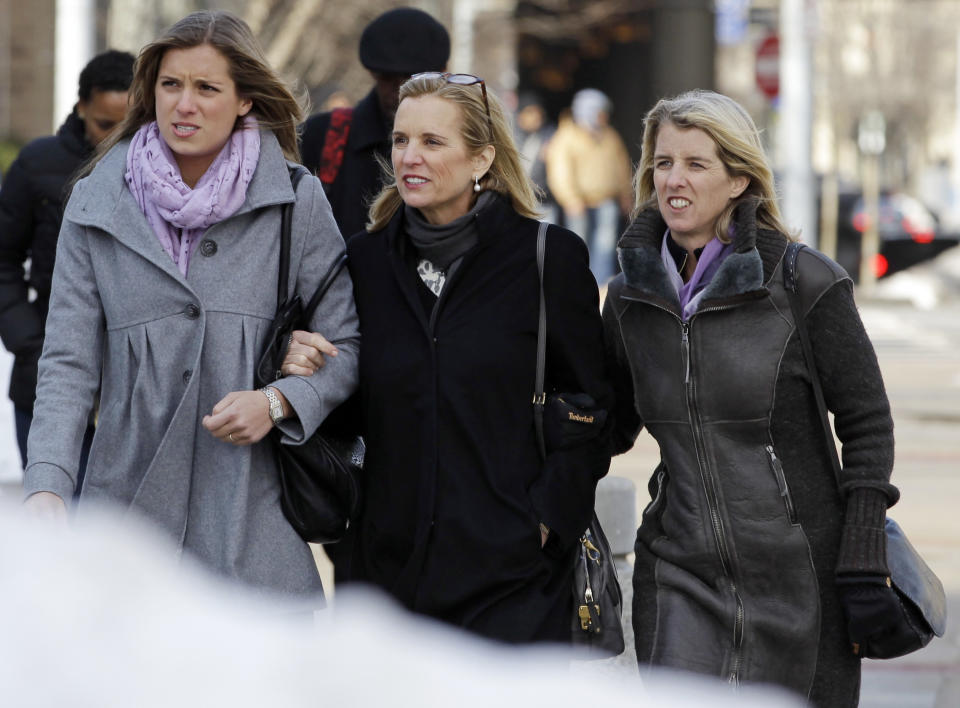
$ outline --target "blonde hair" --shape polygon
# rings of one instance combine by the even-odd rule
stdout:
[[[491,91],[487,91],[490,114],[489,122],[480,85],[449,84],[444,77],[416,77],[408,80],[400,87],[399,96],[401,102],[405,99],[433,95],[448,101],[459,107],[462,119],[460,132],[470,156],[478,155],[488,144],[495,148],[494,159],[488,171],[480,180],[482,189],[498,192],[508,197],[514,209],[523,216],[538,218],[537,190],[523,168],[506,115],[501,103]],[[391,164],[381,163],[384,171],[384,186],[370,206],[367,230],[371,232],[383,229],[402,204]]]
[[[171,49],[187,49],[204,45],[212,46],[227,60],[230,77],[234,81],[237,95],[252,101],[251,113],[256,116],[260,127],[272,130],[276,136],[285,156],[292,161],[299,161],[299,150],[296,129],[308,110],[305,98],[297,98],[269,64],[260,45],[247,24],[233,13],[215,10],[192,13],[171,26],[163,35],[143,48],[137,59],[130,91],[130,107],[124,120],[102,144],[95,158],[83,173],[88,173],[98,159],[119,142],[133,135],[142,126],[156,119],[155,92],[160,65],[166,52]],[[242,118],[238,118],[235,129],[242,127]]]
[[[635,200],[634,217],[646,208],[657,208],[657,197],[654,184],[654,156],[659,129],[666,122],[681,129],[696,128],[707,134],[715,143],[718,156],[730,177],[748,177],[750,183],[741,195],[729,203],[717,220],[714,233],[722,242],[728,242],[728,230],[734,211],[741,202],[754,197],[758,203],[756,215],[758,225],[790,236],[790,232],[783,223],[778,206],[773,175],[757,129],[750,115],[733,99],[715,92],[703,90],[692,90],[672,98],[662,99],[645,116],[641,158],[634,177]]]

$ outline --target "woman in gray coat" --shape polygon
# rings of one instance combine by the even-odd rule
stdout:
[[[180,550],[223,575],[263,589],[296,596],[322,597],[322,588],[310,551],[281,513],[274,449],[263,437],[278,425],[287,444],[302,442],[357,385],[358,328],[349,275],[341,273],[328,292],[310,327],[331,339],[318,345],[326,362],[312,377],[288,376],[263,389],[252,391],[255,366],[276,307],[281,210],[294,201],[291,238],[292,288],[308,299],[331,264],[345,249],[318,180],[305,175],[293,189],[290,172],[298,155],[295,128],[302,118],[301,106],[268,65],[248,26],[227,12],[199,12],[184,18],[140,53],[131,90],[131,110],[85,178],[76,184],[65,213],[57,257],[24,484],[28,507],[61,517],[75,485],[79,448],[86,422],[99,390],[99,420],[79,505],[109,501],[159,526]]]

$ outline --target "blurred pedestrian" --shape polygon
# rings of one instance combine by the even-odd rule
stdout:
[[[370,203],[383,186],[380,159],[389,162],[390,138],[400,85],[416,72],[445,70],[450,53],[450,40],[446,29],[430,15],[420,9],[401,7],[383,13],[366,26],[359,41],[359,59],[373,77],[375,86],[354,108],[342,108],[310,117],[303,126],[301,141],[303,164],[320,178],[343,236],[347,239],[365,228]]]
[[[834,262],[812,249],[801,250],[797,263],[800,299],[824,393],[842,446],[843,472],[838,487],[783,280],[783,257],[791,239],[780,218],[772,173],[753,121],[742,107],[724,95],[694,91],[659,101],[646,117],[641,158],[636,177],[636,216],[619,243],[623,273],[610,284],[604,308],[605,338],[617,397],[615,443],[618,453],[630,448],[643,424],[658,442],[663,462],[649,483],[653,501],[644,510],[635,548],[633,622],[639,663],[711,674],[736,685],[742,682],[780,684],[808,698],[815,707],[857,706],[861,664],[851,645],[887,628],[897,613],[897,597],[887,585],[885,510],[899,495],[889,481],[893,459],[893,423],[877,359],[856,309],[850,277]]]
[[[296,292],[307,300],[325,272],[344,253],[344,244],[315,177],[303,176],[294,190],[291,177],[298,155],[296,129],[302,107],[270,66],[248,26],[231,12],[209,11],[189,14],[140,52],[131,88],[132,106],[85,177],[76,184],[66,208],[53,281],[24,486],[27,505],[39,513],[61,517],[76,484],[76,461],[83,430],[97,391],[101,387],[99,419],[78,509],[90,502],[109,503],[151,520],[184,553],[223,575],[266,590],[320,602],[323,590],[312,553],[281,512],[275,445],[263,439],[276,425],[289,445],[303,441],[356,386],[357,322],[349,277],[344,272],[332,285],[311,324],[337,342],[336,353],[327,345],[324,369],[311,377],[288,376],[261,390],[253,390],[254,372],[275,307],[282,210],[292,202],[291,250]]]
[[[624,143],[609,121],[612,106],[607,96],[598,90],[589,88],[576,92],[571,108],[572,118],[563,119],[551,141],[547,156],[547,179],[554,197],[563,210],[565,225],[584,239],[588,245],[592,270],[599,284],[603,285],[615,272],[615,250],[621,215],[628,212],[631,204],[631,162]]]
[[[369,233],[357,236],[347,245],[363,335],[359,399],[366,447],[364,510],[359,522],[352,566],[353,577],[383,588],[411,609],[488,637],[514,642],[549,641],[570,643],[573,611],[572,578],[577,543],[593,512],[595,486],[609,465],[608,445],[602,427],[587,427],[576,441],[551,435],[553,418],[546,420],[548,455],[542,462],[535,433],[532,397],[535,381],[540,282],[537,267],[537,203],[500,103],[478,76],[433,73],[414,76],[402,86],[394,127],[391,177],[371,209]],[[598,295],[583,242],[568,230],[548,227],[544,279],[547,321],[546,390],[569,391],[601,410],[613,399],[603,369]]]
[[[0,332],[4,345],[15,357],[10,379],[9,396],[13,402],[17,441],[23,466],[27,459],[27,439],[32,420],[37,378],[37,365],[43,344],[52,275],[66,187],[70,178],[112,129],[122,121],[126,113],[129,87],[132,80],[134,56],[126,52],[110,50],[96,56],[84,67],[79,76],[78,101],[56,135],[37,139],[25,146],[11,166],[0,191]],[[92,422],[86,432],[81,450],[77,486],[81,486],[93,428]],[[31,301],[30,289],[36,293]]]
[[[326,97],[321,106],[323,111],[331,111],[340,108],[347,108],[351,107],[352,103],[345,92],[339,90],[335,90]]]
[[[530,93],[524,93],[519,96],[516,118],[516,130],[517,146],[528,175],[541,192],[540,197],[542,219],[550,223],[559,223],[559,209],[549,189],[546,171],[546,155],[550,140],[557,127],[548,120],[543,106],[537,95]]]

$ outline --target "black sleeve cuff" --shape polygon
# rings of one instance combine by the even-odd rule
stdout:
[[[889,575],[886,557],[886,536],[884,527],[888,498],[884,492],[874,488],[863,487],[852,490],[848,496],[836,573],[841,574],[851,573]]]

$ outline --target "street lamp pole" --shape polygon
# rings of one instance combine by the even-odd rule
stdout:
[[[865,153],[863,157],[862,170],[863,195],[866,226],[861,235],[861,248],[858,287],[859,292],[866,296],[870,296],[874,291],[876,283],[876,262],[879,251],[879,233],[878,229],[879,213],[879,155],[874,153]]]
[[[811,0],[783,0],[780,9],[781,62],[779,119],[780,123],[779,139],[783,190],[783,213],[788,227],[801,229],[803,240],[813,246],[817,246],[817,227],[814,204],[813,174],[811,160],[812,107],[810,29],[812,18],[808,6]]]
[[[858,145],[862,158],[862,177],[865,223],[861,238],[861,254],[858,285],[860,292],[868,296],[873,292],[876,282],[876,262],[879,251],[879,200],[880,196],[879,163],[880,156],[885,150],[886,140],[885,118],[879,110],[873,110],[865,113],[861,119],[858,129]]]
[[[55,21],[54,98],[54,114],[52,118],[52,132],[55,132],[72,110],[77,100],[77,83],[80,70],[94,56],[95,44],[96,0],[57,0]]]

